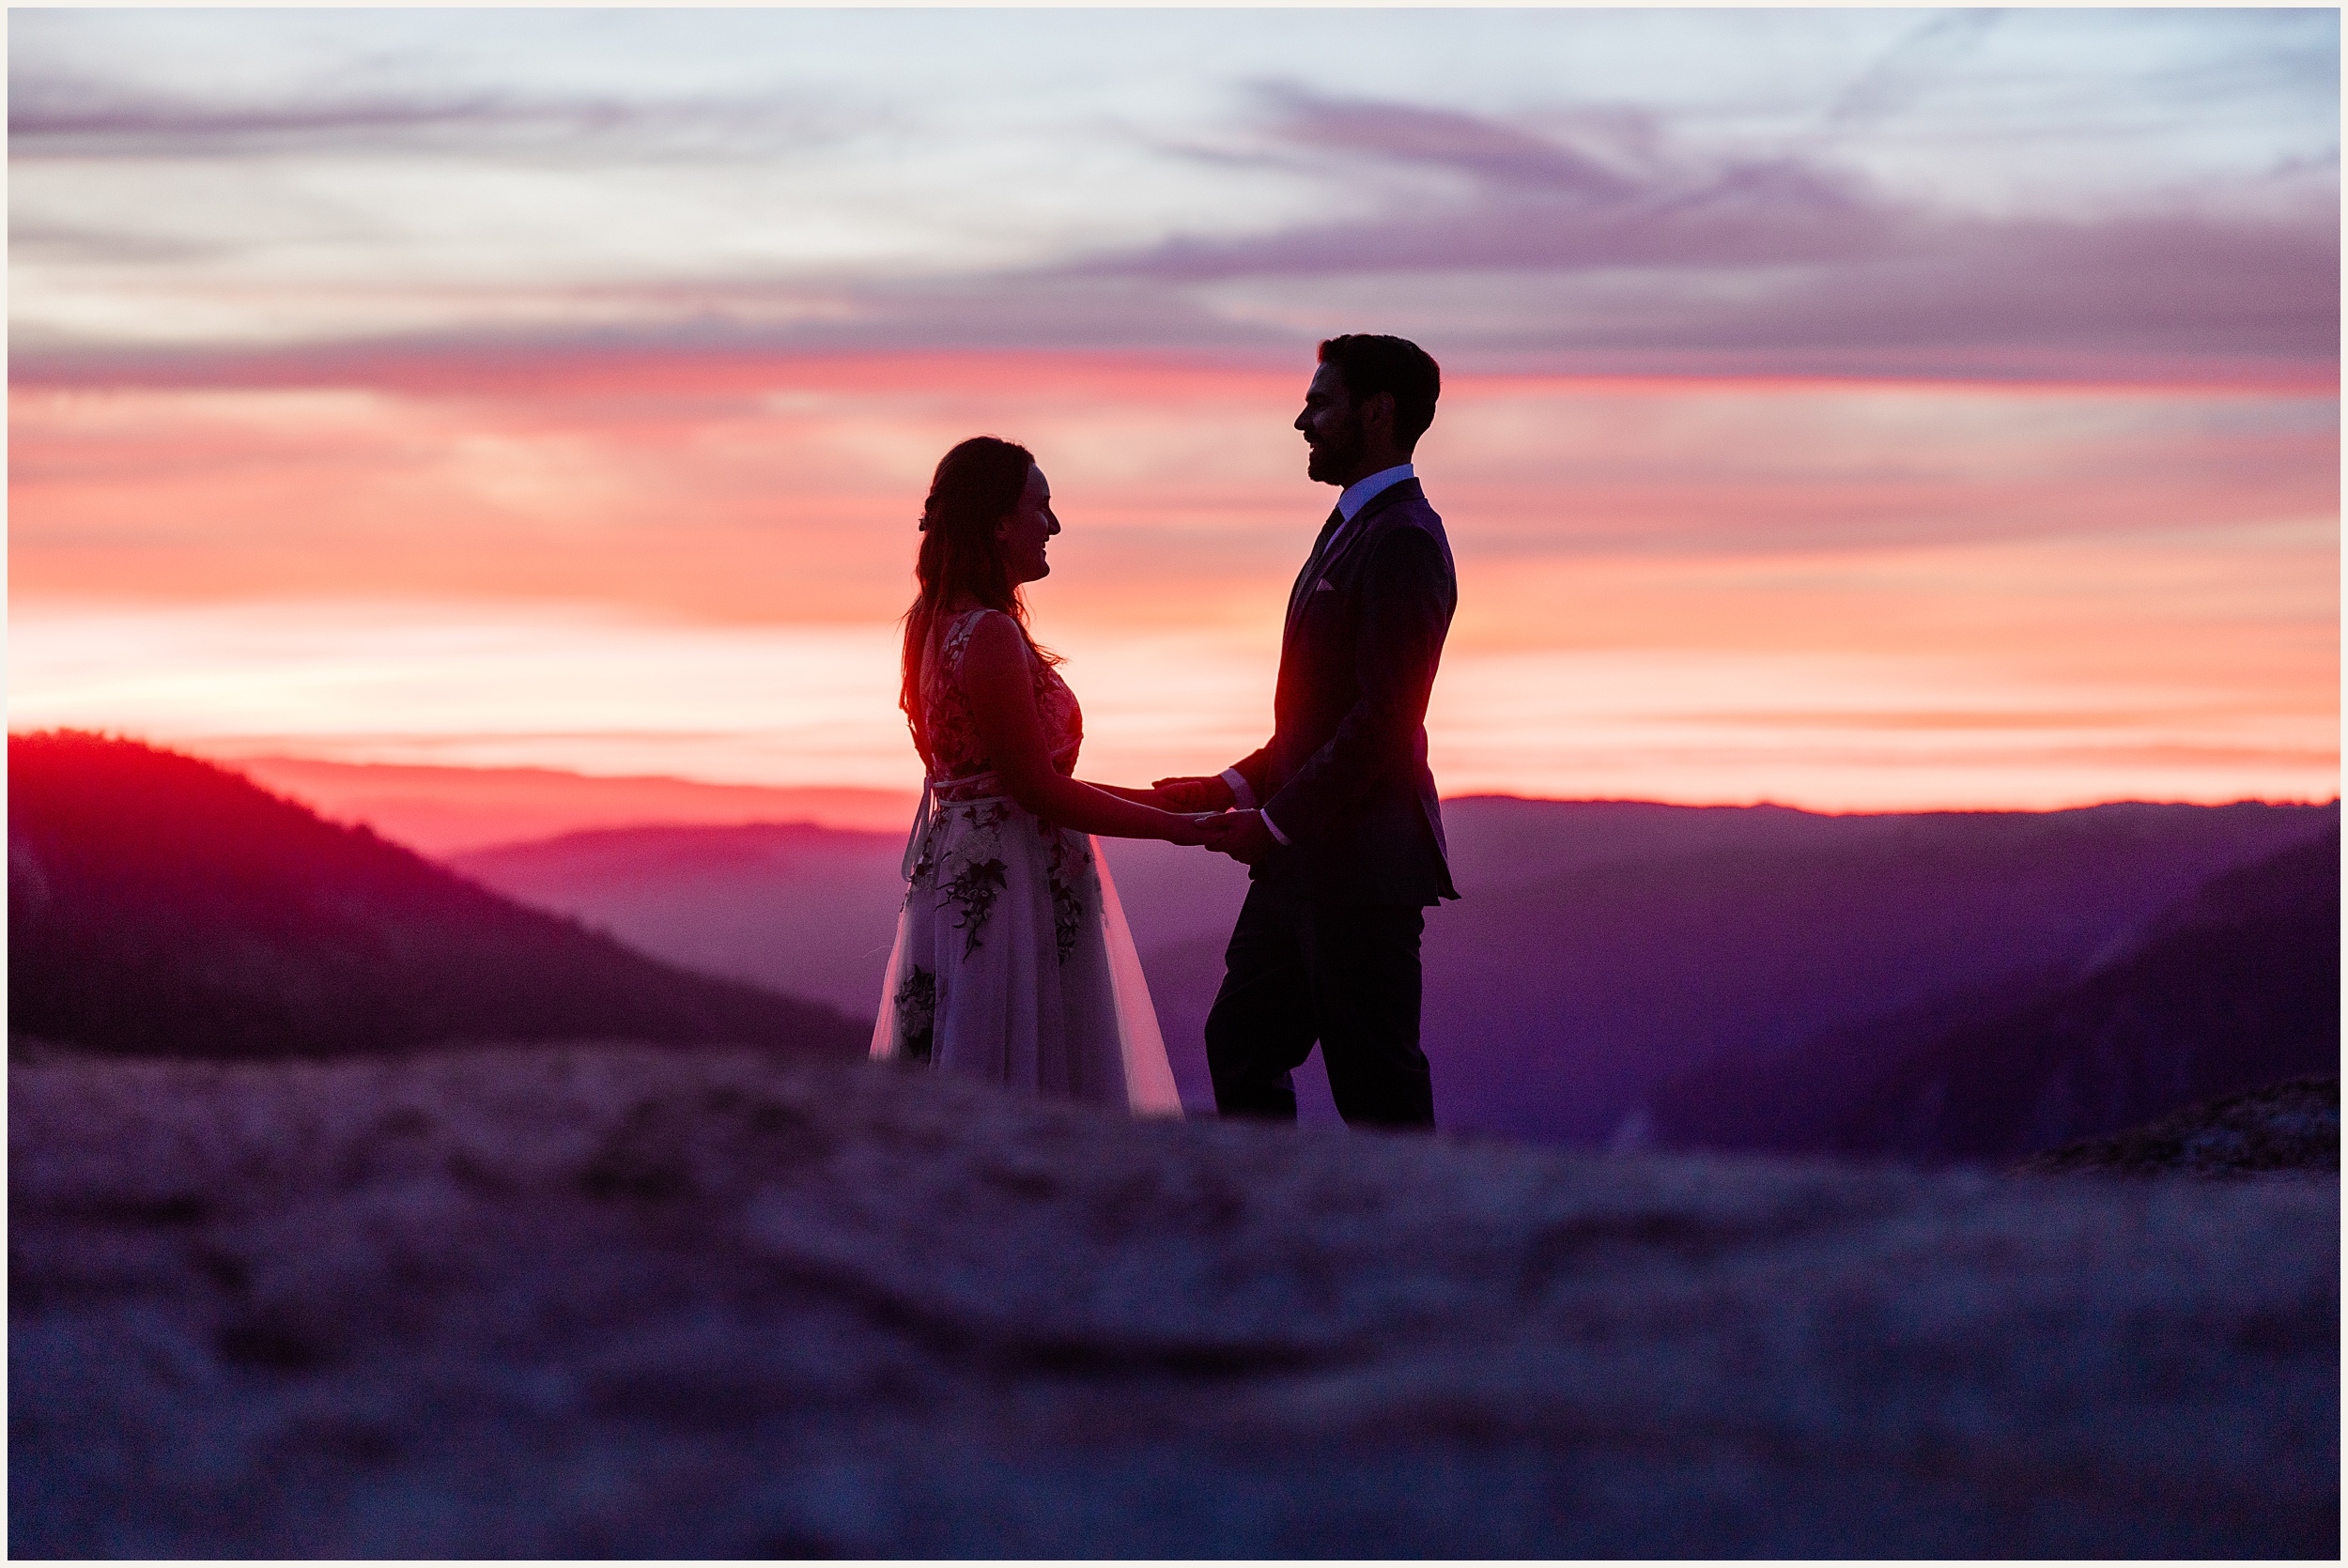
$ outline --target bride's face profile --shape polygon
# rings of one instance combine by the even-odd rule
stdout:
[[[1041,468],[1030,466],[1023,491],[1015,507],[997,523],[995,536],[1011,580],[1017,584],[1042,579],[1050,570],[1046,556],[1046,541],[1060,530],[1060,524],[1051,510],[1049,486]]]

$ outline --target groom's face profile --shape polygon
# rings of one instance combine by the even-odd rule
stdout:
[[[1367,416],[1375,409],[1390,407],[1392,400],[1382,393],[1356,407],[1339,368],[1325,362],[1317,368],[1293,427],[1302,432],[1308,445],[1308,477],[1316,482],[1346,485],[1374,470],[1367,463],[1371,440]]]

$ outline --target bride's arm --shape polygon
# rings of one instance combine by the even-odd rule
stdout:
[[[1061,827],[1110,837],[1159,838],[1184,844],[1202,844],[1205,838],[1189,817],[1159,809],[1059,775],[1053,769],[1034,699],[1027,646],[1015,623],[1004,615],[980,617],[963,657],[962,679],[981,745],[1007,792],[1025,809]]]

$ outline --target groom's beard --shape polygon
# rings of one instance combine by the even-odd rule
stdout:
[[[1308,478],[1316,482],[1338,483],[1357,463],[1367,444],[1361,422],[1357,414],[1336,433],[1320,443],[1308,446]]]

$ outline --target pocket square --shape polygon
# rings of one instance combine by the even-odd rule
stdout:
[[[1334,585],[1324,576],[1317,582],[1314,592],[1334,592]]]

